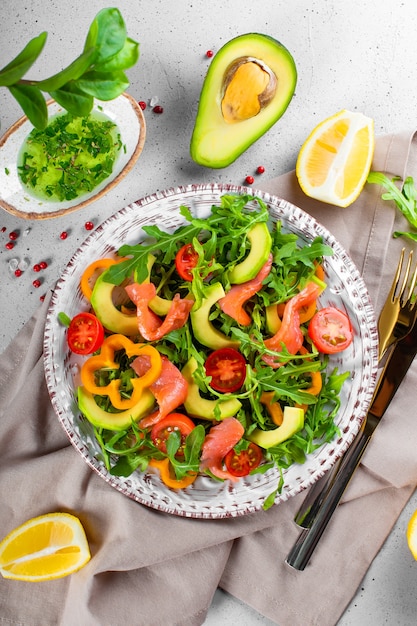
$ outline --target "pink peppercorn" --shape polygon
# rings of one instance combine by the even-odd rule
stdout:
[[[35,264],[32,269],[33,269],[34,272],[39,272],[41,269],[40,264]]]
[[[214,52],[211,50],[207,50],[206,55],[208,58],[212,58],[214,56]]]
[[[164,110],[162,106],[158,105],[157,105],[153,107],[153,112],[157,114],[162,114]]]
[[[5,246],[6,249],[11,250],[14,248],[14,243],[10,241],[6,243]]]
[[[19,268],[15,270],[14,273],[16,277],[20,277],[22,274],[23,273],[21,269],[19,269]]]
[[[140,108],[143,110],[145,110],[147,105],[146,106],[146,102],[142,101],[139,101],[138,103]]]
[[[253,184],[254,182],[254,177],[249,175],[247,177],[246,175],[245,182],[248,184]]]
[[[87,221],[85,224],[85,229],[88,230],[93,230],[94,228],[94,223],[91,221]]]
[[[60,237],[61,240],[65,240],[68,236],[68,233],[66,231],[62,231],[64,232],[61,232]]]
[[[258,166],[257,171],[258,174],[263,174],[265,171],[265,167],[263,166]]]
[[[48,266],[47,262],[43,261],[39,263],[39,265],[42,270],[46,269]]]
[[[37,280],[34,280],[32,284],[33,284],[33,287],[38,288],[41,286],[41,281],[39,279],[35,279]]]
[[[18,236],[18,233],[15,231],[13,231],[9,233],[9,239],[13,241],[17,240]]]

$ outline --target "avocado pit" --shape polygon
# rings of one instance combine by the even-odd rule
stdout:
[[[223,85],[223,95],[221,105],[222,114],[225,121],[231,124],[243,121],[258,115],[263,108],[267,107],[275,95],[278,82],[276,75],[264,62],[252,57],[239,57],[226,69]]]

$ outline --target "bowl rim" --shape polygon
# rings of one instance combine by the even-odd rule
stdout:
[[[18,217],[29,220],[42,220],[57,217],[77,211],[97,200],[112,189],[131,171],[143,149],[146,137],[146,124],[143,112],[139,104],[135,98],[126,92],[124,92],[112,101],[116,100],[123,97],[129,102],[139,122],[139,139],[128,161],[121,171],[115,176],[110,178],[107,184],[96,192],[77,203],[72,206],[52,211],[41,212],[27,211],[22,211],[0,197],[0,207],[4,209],[9,213]],[[3,136],[0,137],[0,150],[6,143],[11,136],[24,124],[30,121],[25,114],[10,126]],[[60,106],[53,98],[46,101],[47,107],[57,103]],[[94,103],[103,102],[95,98]],[[65,111],[64,107],[61,108]]]

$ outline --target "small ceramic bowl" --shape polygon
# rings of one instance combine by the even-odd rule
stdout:
[[[133,167],[142,151],[145,142],[146,128],[144,116],[140,107],[136,100],[128,94],[124,93],[116,99],[106,102],[96,100],[92,112],[99,112],[107,117],[116,124],[120,133],[123,146],[115,164],[112,174],[93,190],[70,201],[63,202],[43,200],[31,195],[20,180],[17,167],[19,154],[25,140],[33,128],[31,123],[26,116],[19,119],[4,135],[0,140],[0,206],[8,212],[24,219],[44,219],[61,216],[66,213],[75,211],[93,202],[117,185]],[[47,101],[49,118],[60,113],[65,113],[64,109],[54,101]]]

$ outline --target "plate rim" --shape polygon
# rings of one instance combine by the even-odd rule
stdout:
[[[97,239],[113,220],[122,219],[124,215],[136,211],[138,207],[145,208],[155,202],[175,195],[205,192],[217,193],[219,197],[226,193],[245,194],[258,197],[266,203],[282,209],[288,221],[289,211],[293,209],[318,230],[322,230],[330,244],[347,258],[353,278],[361,282],[361,299],[370,327],[370,342],[368,350],[370,359],[370,377],[364,394],[366,398],[363,402],[361,415],[355,418],[356,431],[349,431],[349,439],[345,439],[343,448],[329,460],[327,459],[309,475],[309,480],[305,479],[302,485],[298,484],[284,492],[274,503],[280,504],[309,487],[323,475],[351,445],[359,430],[371,401],[374,387],[376,383],[378,363],[377,354],[378,346],[377,327],[373,305],[366,285],[355,263],[345,249],[328,229],[315,218],[293,203],[273,194],[241,185],[214,183],[202,183],[176,186],[150,194],[124,207],[109,217],[101,224],[80,244],[63,271],[57,283],[58,290],[61,283],[65,281],[65,273],[72,264],[77,263],[77,257]],[[110,475],[106,470],[103,475],[103,469],[96,458],[91,459],[75,444],[60,415],[56,405],[56,398],[49,394],[56,414],[71,442],[89,466],[93,470],[111,486],[128,497],[142,504],[166,513],[187,517],[210,519],[241,516],[260,510],[263,506],[249,506],[243,510],[229,510],[221,512],[217,510],[213,513],[196,513],[191,509],[182,510],[170,509],[168,505],[145,502],[132,492],[127,492],[124,481]],[[48,344],[45,331],[44,344],[44,354],[45,372],[47,375]],[[54,291],[47,313],[46,330],[50,320],[54,304]],[[277,215],[276,220],[281,219]]]

